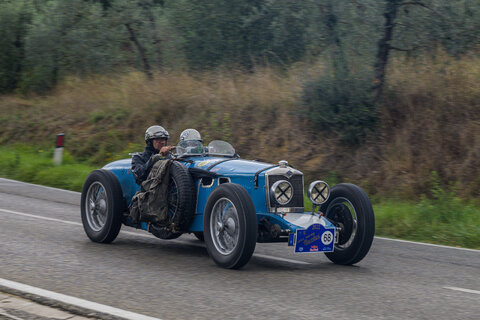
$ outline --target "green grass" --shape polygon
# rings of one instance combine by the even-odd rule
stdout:
[[[0,147],[0,176],[2,177],[54,187],[76,191],[81,191],[84,181],[89,173],[96,168],[76,162],[68,153],[64,153],[63,162],[61,166],[53,166],[53,148],[48,150],[22,145],[14,145],[16,146]]]
[[[462,247],[480,249],[480,208],[473,204],[465,202],[458,198],[451,196],[444,199],[428,199],[424,197],[418,203],[393,200],[385,200],[374,205],[374,209],[376,222],[376,235],[381,236]]]
[[[453,193],[446,193],[434,180],[431,191],[432,198],[423,197],[418,202],[398,200],[375,199],[374,208],[376,224],[376,235],[381,236],[455,246],[480,249],[480,206],[458,199]],[[53,166],[53,148],[47,150],[23,145],[0,146],[0,176],[17,180],[76,191],[81,191],[83,183],[89,173],[96,168],[79,162],[66,152],[64,155],[63,164],[59,166]],[[305,195],[305,211],[311,211],[311,203]]]

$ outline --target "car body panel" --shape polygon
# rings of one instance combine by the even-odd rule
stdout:
[[[265,185],[265,172],[269,169],[275,167],[275,165],[257,161],[233,158],[201,156],[185,158],[178,160],[189,168],[197,168],[214,172],[217,176],[209,184],[202,183],[201,179],[195,179],[194,182],[197,195],[197,202],[194,216],[188,231],[193,232],[203,231],[203,216],[208,198],[215,188],[219,186],[222,182],[229,182],[241,185],[249,194],[253,202],[259,223],[263,219],[280,226],[282,230],[289,230],[294,233],[300,227],[297,225],[284,219],[285,213],[279,213],[269,212],[268,205],[267,191]],[[102,169],[112,171],[119,180],[127,206],[131,205],[131,200],[134,194],[142,188],[135,182],[131,168],[131,159],[123,159],[106,164]],[[147,229],[147,224],[142,224],[142,229]],[[256,173],[258,181],[255,184],[255,177]]]

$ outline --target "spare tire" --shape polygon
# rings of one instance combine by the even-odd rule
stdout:
[[[195,213],[195,200],[196,198],[194,182],[186,166],[177,161],[172,161],[170,169],[170,175],[168,191],[168,219],[166,224],[150,224],[150,232],[154,235],[162,239],[171,239],[178,238],[183,232],[187,231]]]

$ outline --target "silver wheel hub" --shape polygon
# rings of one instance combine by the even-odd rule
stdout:
[[[98,181],[95,181],[89,186],[86,197],[86,219],[89,227],[94,231],[99,232],[105,225],[107,218],[108,213],[107,198],[108,200],[106,190],[103,184]]]
[[[228,198],[221,198],[214,204],[210,220],[210,227],[212,240],[217,251],[223,255],[227,255],[233,252],[237,246],[239,238],[239,222],[238,213],[233,203]]]

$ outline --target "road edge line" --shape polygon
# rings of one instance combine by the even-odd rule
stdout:
[[[413,241],[400,239],[391,238],[375,236],[376,239],[392,241],[397,242],[413,244],[428,246],[443,248],[449,249],[453,249],[471,252],[480,253],[480,250],[460,247],[456,247],[444,245],[435,244],[420,242]]]
[[[3,180],[10,182],[22,184],[24,184],[36,187],[44,188],[55,191],[58,191],[70,193],[76,195],[81,195],[81,192],[74,191],[58,188],[47,186],[36,184],[31,183],[17,180],[10,179],[2,177],[0,177],[0,181]]]
[[[109,306],[86,300],[58,293],[9,280],[0,278],[0,291],[25,298],[43,305],[56,308],[78,315],[86,317],[93,317],[106,320],[111,320],[113,316],[121,319],[136,320],[160,320],[160,319]]]
[[[456,287],[445,286],[444,289],[447,289],[457,291],[463,292],[467,293],[476,294],[480,295],[480,291],[476,290],[469,289]]]

